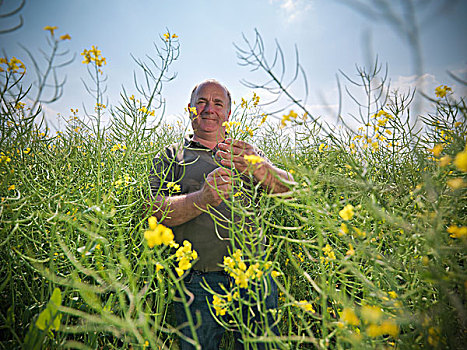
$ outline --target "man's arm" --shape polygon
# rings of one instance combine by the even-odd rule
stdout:
[[[272,193],[282,193],[289,190],[288,184],[293,183],[293,178],[291,174],[283,170],[276,167],[272,164],[265,160],[255,164],[253,164],[247,160],[244,156],[259,156],[253,146],[243,141],[228,139],[218,145],[219,149],[218,154],[222,158],[221,163],[226,166],[231,166],[232,163],[239,172],[244,172],[252,174],[262,186]]]
[[[162,223],[167,226],[178,226],[198,216],[210,206],[214,207],[218,206],[229,193],[231,188],[231,172],[223,168],[218,168],[207,175],[205,182],[199,191],[181,195],[163,197],[159,195],[154,201],[153,214],[159,220],[163,219]]]

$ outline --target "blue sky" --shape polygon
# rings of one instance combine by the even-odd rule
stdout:
[[[262,36],[267,52],[272,55],[276,38],[286,55],[288,72],[292,74],[294,65],[293,50],[298,47],[302,64],[307,74],[310,91],[308,105],[316,114],[325,114],[323,97],[331,105],[337,104],[336,75],[339,69],[355,77],[355,64],[364,65],[368,62],[368,46],[373,54],[378,54],[380,61],[388,64],[391,79],[394,87],[403,87],[414,81],[414,67],[412,63],[410,46],[393,29],[383,17],[366,17],[347,4],[351,1],[325,0],[183,0],[173,1],[139,0],[28,0],[21,13],[25,22],[19,30],[0,36],[2,49],[10,56],[15,56],[29,63],[18,42],[39,55],[39,48],[45,48],[47,32],[42,29],[47,25],[58,26],[56,34],[60,35],[68,33],[72,39],[62,44],[78,56],[73,63],[59,71],[67,80],[63,97],[57,102],[46,107],[47,119],[53,121],[57,113],[69,115],[69,108],[82,108],[83,103],[92,111],[93,101],[86,93],[81,80],[90,81],[80,55],[83,50],[96,44],[108,62],[104,69],[107,76],[107,96],[111,105],[117,104],[122,87],[137,96],[133,83],[133,72],[137,67],[130,55],[140,58],[154,54],[153,43],[161,44],[160,36],[169,30],[179,36],[180,56],[170,69],[177,74],[177,78],[163,87],[166,101],[166,117],[175,116],[182,118],[193,85],[207,78],[216,78],[228,86],[235,100],[252,95],[251,91],[240,83],[241,79],[260,82],[266,77],[262,74],[250,73],[248,68],[239,66],[234,43],[245,48],[242,35],[253,41],[255,27]],[[423,74],[427,77],[429,90],[440,84],[456,85],[447,75],[447,69],[465,78],[467,62],[466,27],[467,1],[448,1],[454,5],[441,12],[439,5],[442,1],[413,1],[425,4],[417,9],[416,16],[419,25],[423,62]],[[1,29],[16,21],[18,17],[0,21]],[[18,1],[6,0],[2,13]],[[396,5],[395,9],[400,12],[403,1],[387,1]],[[374,7],[375,1],[360,0]],[[371,33],[370,45],[364,33]],[[259,95],[267,99],[268,94],[258,91]],[[30,68],[27,74],[33,73]]]

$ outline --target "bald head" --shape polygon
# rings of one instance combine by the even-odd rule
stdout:
[[[228,99],[227,104],[228,110],[230,113],[231,107],[231,95],[229,91],[226,87],[225,85],[214,79],[208,79],[196,85],[192,91],[190,99],[190,105],[193,106],[195,105],[195,101],[199,88],[206,84],[215,84],[221,87],[226,93]]]

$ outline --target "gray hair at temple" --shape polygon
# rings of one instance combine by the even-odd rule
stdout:
[[[192,107],[193,105],[194,107],[195,103],[194,99],[196,91],[200,85],[207,83],[214,83],[219,85],[226,91],[228,99],[229,111],[231,110],[231,105],[232,103],[231,96],[230,92],[225,85],[219,82],[218,80],[214,79],[208,79],[196,85],[192,91],[190,99],[190,103]]]

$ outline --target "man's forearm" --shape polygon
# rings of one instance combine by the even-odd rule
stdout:
[[[281,193],[289,191],[289,186],[288,188],[287,183],[291,184],[294,180],[291,174],[283,170],[276,167],[270,163],[263,162],[253,174],[257,180],[261,183],[262,186],[272,193]]]
[[[200,215],[202,212],[201,208],[205,209],[200,203],[200,191],[181,195],[164,197],[160,196],[155,200],[154,204],[153,215],[157,217],[160,221],[162,218],[162,224],[169,226],[178,226]]]

